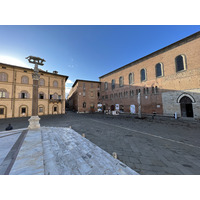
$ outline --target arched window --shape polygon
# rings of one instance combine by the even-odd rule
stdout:
[[[45,84],[45,81],[42,77],[39,81],[39,85],[42,86],[46,85]]]
[[[19,93],[19,98],[24,99],[30,98],[29,97],[29,93],[26,91],[21,91],[20,95]]]
[[[119,79],[119,86],[122,87],[123,87],[124,83],[122,75]]]
[[[115,89],[115,80],[113,79],[111,84],[112,86],[112,90]]]
[[[29,82],[29,78],[26,76],[22,76],[21,79],[21,83],[24,84],[28,84]]]
[[[152,88],[152,94],[156,93],[155,92],[153,85]]]
[[[155,94],[158,94],[158,87],[156,85],[155,90]]]
[[[8,92],[4,89],[0,89],[0,98],[9,98],[9,96]]]
[[[38,108],[38,113],[41,113],[39,114],[44,113],[44,105],[39,105]]]
[[[107,90],[108,88],[108,83],[106,81],[104,84],[104,89]]]
[[[56,111],[58,114],[58,105],[54,105],[53,108],[53,109],[54,115]]]
[[[141,77],[141,82],[146,80],[146,70],[145,69],[141,69],[140,73]]]
[[[134,75],[135,74],[131,73],[129,75],[129,85],[133,84],[134,80]]]
[[[9,81],[8,80],[8,76],[7,73],[1,72],[0,75],[0,81],[5,82]]]
[[[45,99],[45,95],[44,92],[39,92],[39,99]]]
[[[86,102],[83,102],[83,108],[86,108]]]
[[[177,72],[181,71],[186,70],[186,59],[184,55],[180,55],[175,58],[176,68],[176,72]]]
[[[53,81],[53,87],[58,87],[58,83],[55,79],[55,81]]]
[[[163,64],[161,63],[157,63],[155,67],[156,75],[156,77],[159,77],[163,76]]]

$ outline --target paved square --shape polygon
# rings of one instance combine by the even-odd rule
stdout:
[[[140,174],[148,175],[153,174],[200,174],[200,125],[189,120],[185,122],[180,120],[176,121],[172,119],[165,120],[161,119],[153,119],[149,118],[141,120],[137,119],[132,116],[128,115],[113,116],[101,114],[77,114],[69,111],[66,115],[41,116],[41,126],[70,127],[81,134],[85,134],[87,139],[106,151],[111,154],[116,151],[118,159]],[[14,128],[23,128],[28,126],[27,118],[16,118],[14,119],[6,119],[0,120],[0,131],[4,130],[8,123],[11,123]]]

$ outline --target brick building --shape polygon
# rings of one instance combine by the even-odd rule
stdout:
[[[89,112],[96,112],[97,110],[97,104],[99,103],[100,93],[100,82],[94,81],[80,80],[76,80],[73,85],[72,88],[69,93],[68,98],[69,105],[69,109],[72,110],[76,111],[80,113],[84,112],[88,113]]]
[[[138,104],[137,97],[139,92],[141,95],[141,101],[142,113],[151,114],[154,112],[158,114],[169,116],[173,116],[176,111],[179,117],[189,117],[200,118],[200,31],[194,34],[152,53],[117,69],[100,77],[101,87],[101,99],[100,101],[103,105],[104,109],[109,109],[114,110],[116,104],[119,104],[119,110],[126,112],[130,112],[130,105],[134,105],[137,113],[138,111]]]
[[[1,63],[0,64],[0,119],[3,118],[21,117],[26,116],[31,116],[32,108],[32,95],[33,81],[32,77],[33,69],[29,69],[17,66]],[[40,76],[39,84],[38,101],[38,115],[61,114],[65,114],[65,83],[69,76],[59,75],[56,70],[52,73],[43,70],[39,70]]]

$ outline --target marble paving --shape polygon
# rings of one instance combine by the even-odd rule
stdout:
[[[14,164],[9,174],[12,175],[79,175],[135,175],[139,174],[133,170],[117,159],[115,159],[109,154],[73,130],[69,128],[42,127],[38,130],[29,130],[26,136],[18,154]]]

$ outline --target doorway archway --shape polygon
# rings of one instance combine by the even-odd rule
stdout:
[[[180,100],[179,102],[180,104],[181,112],[181,116],[184,117],[193,117],[193,107],[192,103],[193,103],[192,99],[188,97],[188,94],[187,96],[183,96]]]

